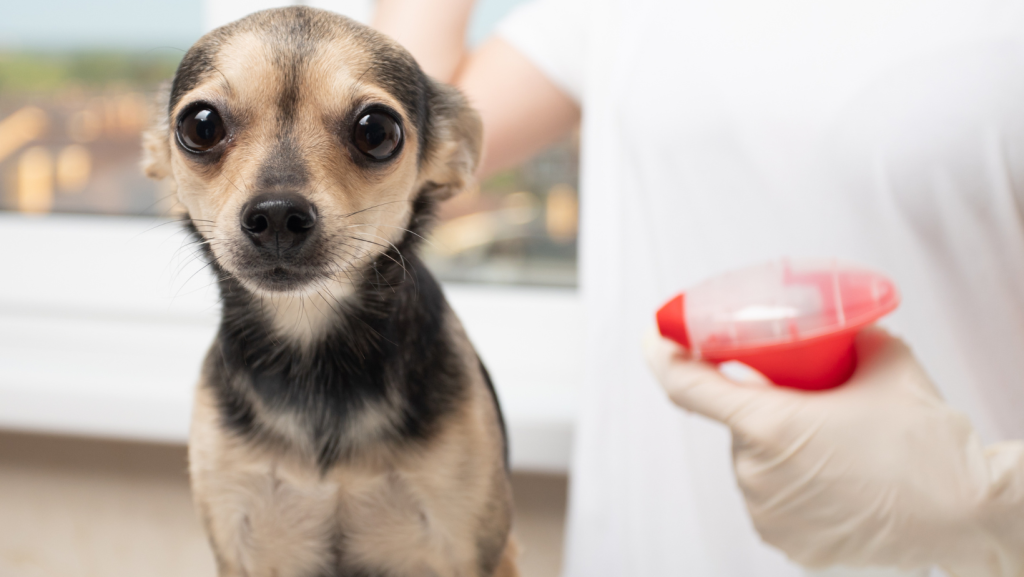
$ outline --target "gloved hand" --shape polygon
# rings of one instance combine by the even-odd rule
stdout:
[[[945,404],[905,343],[874,327],[863,332],[857,340],[858,368],[851,380],[837,389],[808,393],[762,383],[739,383],[726,379],[713,365],[693,360],[684,349],[654,333],[644,342],[649,364],[674,403],[728,425],[732,431],[735,472],[754,523],[762,538],[805,567],[848,566],[889,566],[909,569],[939,564],[956,577],[1024,577],[1024,441],[983,447],[966,417]]]

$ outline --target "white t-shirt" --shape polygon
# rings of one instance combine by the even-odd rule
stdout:
[[[646,369],[639,346],[658,306],[676,292],[714,273],[782,256],[834,256],[867,265],[890,275],[900,286],[904,303],[884,324],[907,339],[949,402],[969,415],[985,442],[1024,437],[1024,46],[1024,3],[1005,0],[541,0],[513,12],[498,32],[582,105],[581,208],[581,288],[589,314],[585,403],[580,416],[572,481],[566,572],[569,577],[776,576],[803,574],[780,553],[761,543],[748,519],[731,470],[729,434],[724,427],[673,408]]]

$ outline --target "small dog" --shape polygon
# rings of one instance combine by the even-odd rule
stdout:
[[[338,15],[302,6],[260,12],[209,33],[187,52],[163,98],[161,115],[144,139],[147,175],[170,181],[188,212],[187,225],[217,275],[223,304],[220,329],[203,366],[195,403],[189,450],[192,486],[222,577],[516,576],[515,547],[510,537],[511,499],[503,421],[489,377],[438,285],[415,254],[439,202],[469,185],[478,160],[481,132],[479,118],[455,89],[428,79],[408,53],[385,36]]]

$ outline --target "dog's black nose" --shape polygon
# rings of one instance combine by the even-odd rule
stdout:
[[[241,227],[256,246],[280,256],[282,252],[300,247],[314,230],[317,222],[317,213],[315,207],[307,200],[300,195],[292,193],[265,193],[257,196],[244,205],[241,212]]]

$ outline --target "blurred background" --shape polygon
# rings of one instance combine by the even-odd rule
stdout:
[[[5,5],[0,23],[0,241],[6,249],[0,263],[0,442],[0,576],[213,575],[212,561],[189,504],[184,452],[192,385],[217,323],[216,289],[179,229],[180,205],[160,186],[140,173],[140,134],[149,121],[155,88],[171,77],[185,50],[206,31],[256,10],[284,3],[194,0],[169,3],[146,0],[39,0]],[[560,561],[562,522],[580,369],[578,342],[584,329],[576,295],[577,143],[572,137],[521,167],[497,175],[445,204],[425,255],[494,376],[509,424],[526,575],[556,575]],[[482,0],[476,9],[467,43],[477,45],[519,0]],[[368,22],[374,9],[372,0],[309,2]]]

